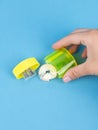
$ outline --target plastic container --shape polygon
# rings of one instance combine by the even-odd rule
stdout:
[[[53,65],[56,69],[57,71],[57,76],[58,78],[62,78],[67,71],[71,68],[75,66],[77,66],[76,60],[75,59],[72,55],[67,49],[63,48],[62,49],[54,51],[54,52],[47,56],[46,56],[44,60],[45,60],[45,63]]]

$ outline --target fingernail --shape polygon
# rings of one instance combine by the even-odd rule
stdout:
[[[64,82],[70,82],[72,80],[69,76],[65,76],[63,79]]]

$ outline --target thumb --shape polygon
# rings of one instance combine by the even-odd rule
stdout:
[[[65,82],[70,82],[70,81],[78,78],[89,74],[87,65],[88,64],[84,63],[80,65],[79,65],[68,70],[66,74],[64,75],[63,80]]]

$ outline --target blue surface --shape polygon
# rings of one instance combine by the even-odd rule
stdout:
[[[13,67],[22,60],[26,58],[34,56],[43,64],[43,58],[52,51],[51,47],[54,42],[63,37],[72,31],[76,28],[84,27],[93,28],[98,28],[98,0],[27,0],[0,0],[0,74],[0,130],[98,130],[98,77],[93,76],[85,77],[69,83],[63,83],[61,79],[56,79],[48,83],[40,80],[38,76],[34,77],[34,78],[27,81],[21,80],[16,80],[12,73]]]

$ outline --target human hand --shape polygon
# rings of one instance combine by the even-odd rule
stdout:
[[[59,49],[65,47],[71,46],[69,50],[72,53],[76,52],[79,46],[80,45],[82,44],[86,46],[82,54],[82,58],[86,58],[87,57],[86,61],[83,63],[79,65],[68,70],[66,74],[64,75],[63,80],[64,82],[68,82],[70,81],[86,75],[98,75],[98,30],[96,29],[78,29],[76,30],[69,35],[59,41],[53,45],[54,50],[55,49]]]

